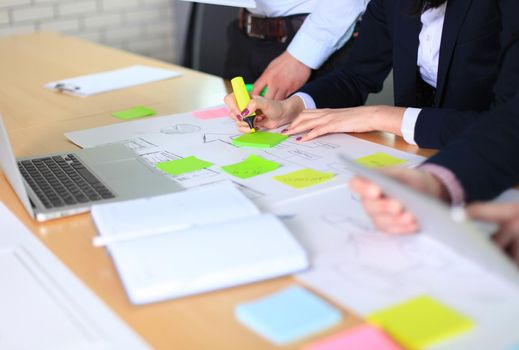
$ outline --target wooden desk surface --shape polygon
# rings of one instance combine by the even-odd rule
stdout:
[[[35,34],[0,38],[0,51],[2,55],[0,62],[0,110],[6,123],[16,156],[70,150],[78,148],[65,139],[63,132],[121,122],[110,116],[111,112],[139,105],[145,105],[156,109],[159,115],[178,113],[219,104],[227,92],[223,79],[162,62],[84,41],[51,33],[43,32]],[[4,177],[0,175],[0,198],[30,230],[106,303],[153,347],[159,349],[268,349],[276,347],[247,330],[236,321],[233,314],[235,305],[264,295],[297,282],[288,277],[191,297],[144,306],[133,306],[129,303],[112,263],[105,250],[93,247],[91,243],[95,230],[89,214],[85,214],[43,223],[35,223],[26,212]],[[182,77],[129,88],[85,98],[64,95],[42,88],[45,83],[65,78],[124,67],[133,64],[141,64],[172,69],[182,72]],[[419,150],[388,134],[370,133],[362,138],[414,153],[430,155],[433,151]],[[361,321],[346,311],[343,323],[309,340],[313,340],[357,324]],[[301,342],[282,347],[286,349],[300,348]]]

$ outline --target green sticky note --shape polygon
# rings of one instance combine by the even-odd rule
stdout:
[[[409,349],[422,349],[430,345],[456,335],[473,328],[473,321],[434,299],[424,295],[405,302],[374,313],[368,317],[368,321],[382,328],[396,340]]]
[[[213,165],[212,163],[199,159],[194,156],[190,156],[185,158],[168,161],[156,164],[157,168],[171,175],[179,175],[207,168]]]
[[[253,88],[254,84],[250,83],[249,84],[245,84],[247,92],[252,93]],[[267,90],[267,86],[265,86],[260,93],[261,96],[265,96]]]
[[[276,162],[268,160],[256,155],[250,155],[247,159],[241,162],[221,167],[223,170],[233,176],[243,179],[245,179],[264,174],[271,171],[275,170],[280,167],[280,164]]]
[[[233,139],[232,142],[235,146],[241,147],[262,148],[272,148],[285,140],[289,137],[283,134],[267,132],[255,132],[242,135]]]
[[[128,120],[143,117],[155,115],[156,113],[153,109],[146,107],[142,106],[138,106],[133,108],[121,111],[111,113],[113,114],[111,115],[120,119]]]
[[[402,164],[406,162],[406,160],[400,159],[381,152],[379,152],[354,160],[358,163],[366,167],[373,168],[380,168],[392,166]]]
[[[276,180],[284,184],[297,189],[301,189],[319,184],[327,181],[334,177],[334,173],[327,173],[318,171],[311,169],[303,169],[301,170],[295,171],[287,174],[273,177]]]

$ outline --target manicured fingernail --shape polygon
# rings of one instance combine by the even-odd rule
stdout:
[[[288,128],[286,128],[282,130],[281,133],[286,133],[288,130]]]
[[[238,121],[242,121],[242,119],[241,115],[237,114],[236,117]]]
[[[301,141],[302,139],[302,137],[298,137],[297,136],[296,141]]]
[[[248,116],[249,115],[249,111],[246,107],[242,112],[242,116]]]

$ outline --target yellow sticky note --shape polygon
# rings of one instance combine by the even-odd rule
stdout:
[[[403,303],[375,312],[368,317],[368,322],[376,325],[382,328],[392,337],[407,348],[415,350],[424,348],[428,346],[459,334],[473,328],[473,321],[447,306],[428,296],[424,295],[415,298]]]
[[[327,181],[334,177],[334,173],[327,173],[318,171],[311,169],[303,169],[301,170],[295,171],[287,174],[273,177],[276,180],[284,184],[297,189],[301,189],[319,184]]]
[[[371,168],[380,168],[392,166],[402,164],[406,162],[406,160],[400,159],[387,154],[381,152],[377,152],[368,156],[356,159],[355,161],[360,164],[366,167]]]

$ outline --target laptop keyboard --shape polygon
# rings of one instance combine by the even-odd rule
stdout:
[[[64,156],[57,156],[18,161],[18,166],[22,175],[47,209],[77,204],[81,204],[106,199],[114,198],[113,193],[100,182],[97,177],[88,170],[76,156],[72,154]]]

